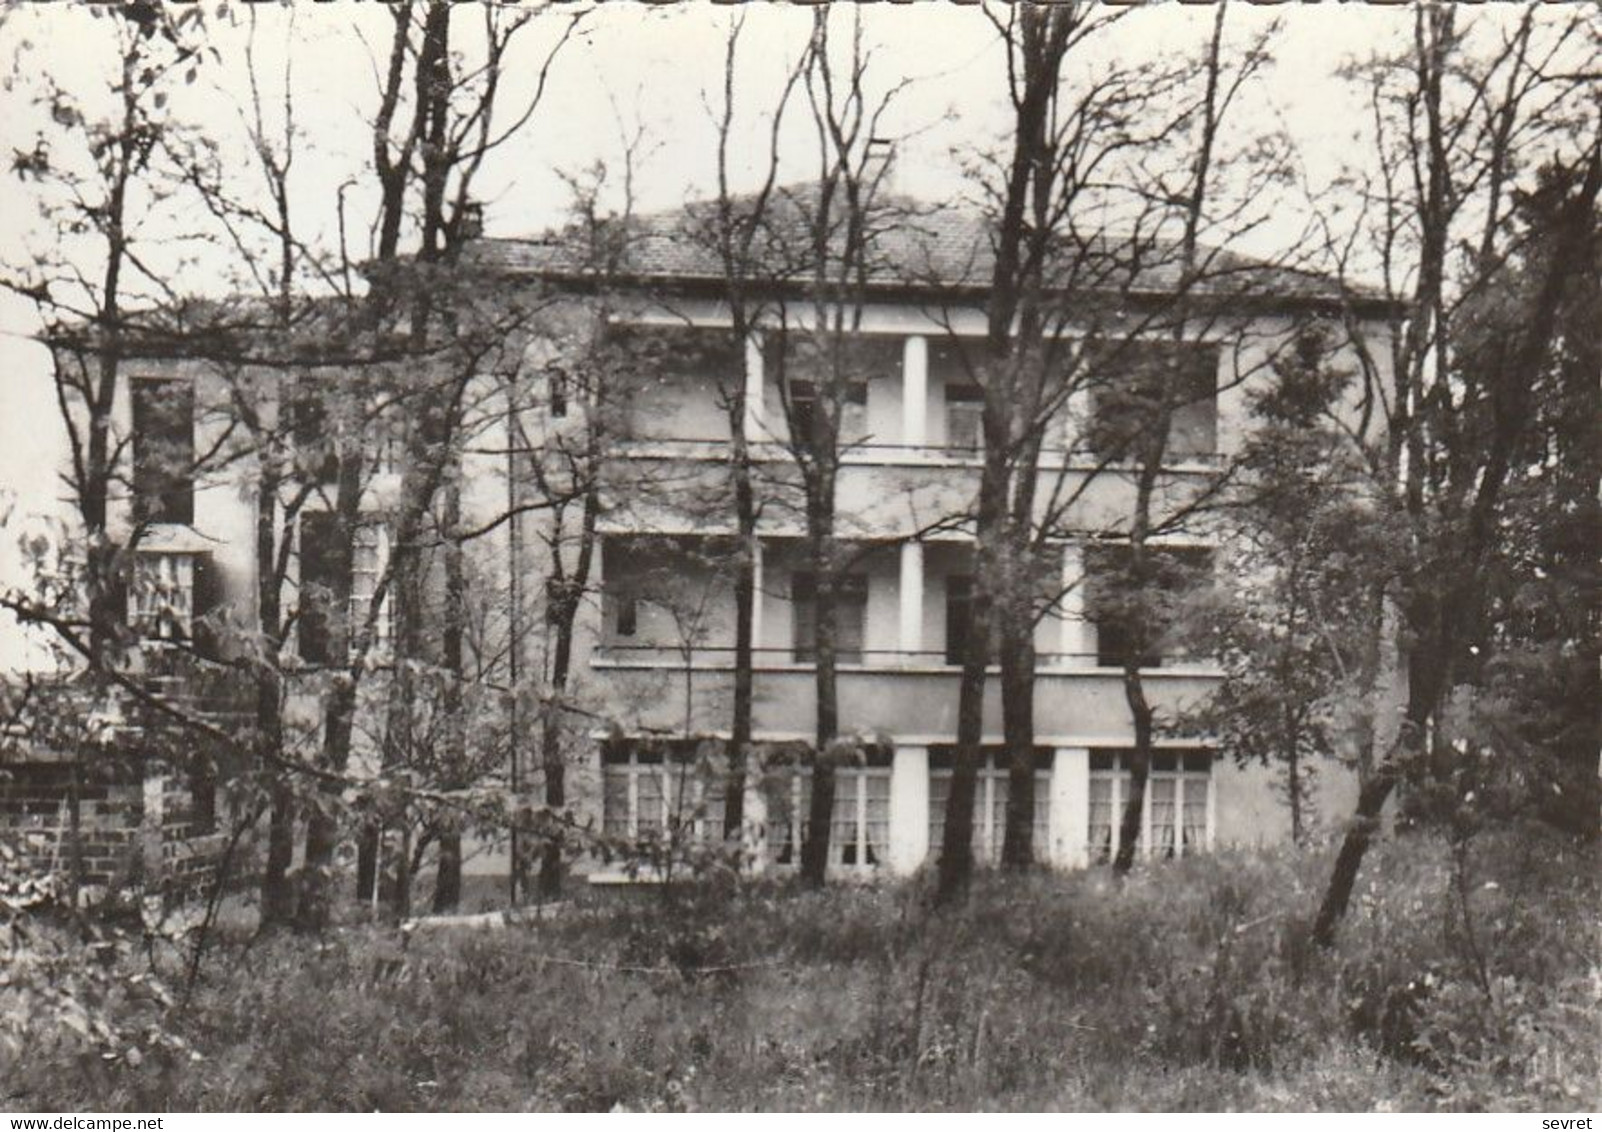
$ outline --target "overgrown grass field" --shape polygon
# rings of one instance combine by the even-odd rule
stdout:
[[[210,956],[192,998],[169,1017],[194,1052],[111,1060],[43,1035],[24,1060],[20,1106],[36,1109],[1249,1109],[1593,1109],[1599,1106],[1599,873],[1596,854],[1530,831],[1485,842],[1462,856],[1423,834],[1389,841],[1372,854],[1337,946],[1328,953],[1309,946],[1305,930],[1329,864],[1326,851],[1234,853],[1143,868],[1120,886],[1104,873],[1016,878],[982,875],[962,908],[933,910],[922,884],[806,892],[786,886],[587,894],[556,922],[502,929],[417,932],[406,943],[394,929],[354,925],[322,938],[225,939]]]

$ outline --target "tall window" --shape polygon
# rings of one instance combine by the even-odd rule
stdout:
[[[947,448],[958,453],[974,453],[982,450],[984,442],[983,427],[984,394],[981,386],[965,384],[948,384],[945,388],[947,441]]]
[[[131,382],[133,503],[136,521],[191,524],[194,518],[194,386],[186,380],[138,378]]]
[[[976,782],[973,815],[973,847],[976,859],[983,864],[999,864],[1004,838],[1009,786],[1007,759],[1003,748],[986,749]],[[951,746],[930,747],[929,845],[932,853],[938,854],[943,843],[946,811],[954,771],[955,751]],[[1052,748],[1037,748],[1034,753],[1035,783],[1032,816],[1032,842],[1036,858],[1043,860],[1049,849],[1050,782],[1053,753]]]
[[[603,804],[603,832],[614,840],[659,847],[665,843],[680,845],[721,838],[724,813],[724,778],[718,773],[703,773],[697,761],[698,745],[693,742],[619,742],[607,742],[602,751]]]
[[[1105,361],[1099,366],[1100,379],[1092,393],[1092,414],[1088,438],[1091,449],[1099,456],[1126,459],[1136,458],[1160,416],[1165,388],[1171,390],[1169,425],[1164,454],[1168,460],[1210,455],[1216,451],[1216,390],[1219,348],[1204,343],[1124,342],[1104,344]]]
[[[549,415],[550,419],[565,419],[568,411],[569,389],[569,379],[565,370],[558,366],[551,366],[547,372],[548,383]]]
[[[133,558],[133,619],[136,628],[147,638],[169,641],[189,641],[193,632],[195,560],[190,553],[137,552]]]
[[[341,664],[347,659],[347,610],[337,610],[333,604],[335,594],[353,582],[351,548],[336,515],[326,512],[305,512],[299,519],[299,587],[298,620],[299,651],[302,661],[318,664]]]
[[[351,549],[351,586],[348,607],[349,632],[353,649],[356,637],[365,627],[378,586],[388,562],[388,532],[381,523],[364,523],[356,529]],[[373,648],[380,653],[387,651],[393,640],[395,603],[387,590],[374,625]]]
[[[866,575],[854,574],[836,578],[836,658],[839,663],[854,664],[862,662],[865,632],[867,593]],[[808,663],[816,660],[815,641],[817,617],[815,576],[810,573],[796,572],[792,578],[793,628],[793,654],[796,662]]]
[[[945,580],[946,592],[945,624],[946,630],[946,664],[962,664],[972,629],[972,603],[974,579],[967,575],[947,575]],[[990,628],[987,661],[998,654],[999,628],[993,622]]]
[[[1211,788],[1211,755],[1206,751],[1155,752],[1145,794],[1137,853],[1164,859],[1205,851],[1211,842],[1209,795]],[[1109,862],[1118,852],[1123,808],[1130,791],[1130,776],[1122,753],[1115,750],[1091,751],[1088,843],[1091,862]]]
[[[836,767],[828,864],[831,868],[855,871],[872,871],[888,859],[890,787],[889,753],[874,751],[866,758],[866,765]],[[799,866],[801,847],[807,834],[812,782],[810,768],[797,768],[791,775],[776,777],[769,788],[767,822],[768,845],[772,861],[779,866]]]

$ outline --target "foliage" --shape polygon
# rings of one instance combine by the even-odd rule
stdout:
[[[1489,842],[1473,856],[1470,907],[1491,980],[1484,988],[1457,932],[1445,930],[1456,903],[1452,848],[1430,835],[1409,836],[1375,849],[1388,881],[1361,891],[1349,930],[1332,954],[1312,949],[1305,928],[1327,860],[1321,852],[1226,854],[1140,869],[1118,887],[1100,873],[1002,878],[974,889],[968,903],[934,917],[924,887],[806,891],[786,886],[676,889],[668,902],[634,889],[582,898],[565,915],[522,930],[412,938],[366,928],[337,932],[313,949],[286,938],[268,939],[213,965],[177,1027],[206,1060],[166,1056],[111,1067],[103,1089],[62,1072],[50,1050],[30,1052],[23,1080],[32,1107],[108,1106],[219,1109],[627,1109],[1038,1108],[1207,1109],[1548,1109],[1596,1105],[1597,956],[1586,924],[1600,892],[1595,856],[1536,828]]]

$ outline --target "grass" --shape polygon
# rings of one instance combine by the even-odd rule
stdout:
[[[1104,874],[981,878],[961,909],[936,913],[922,884],[806,892],[785,886],[582,896],[560,922],[489,932],[398,933],[373,926],[345,928],[320,941],[283,937],[219,947],[193,999],[168,1021],[195,1054],[156,1051],[134,1063],[37,1043],[21,1105],[36,1109],[540,1109],[951,1109],[1360,1110],[1596,1108],[1599,1101],[1597,901],[1597,855],[1529,831],[1476,847],[1471,886],[1455,885],[1451,853],[1421,834],[1377,846],[1334,952],[1309,947],[1304,929],[1329,863],[1326,852],[1229,854],[1148,868],[1118,887]]]

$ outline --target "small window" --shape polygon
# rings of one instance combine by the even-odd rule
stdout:
[[[559,367],[552,367],[548,371],[549,416],[553,419],[563,419],[567,417],[569,396],[569,379],[565,370]]]
[[[984,399],[983,390],[977,385],[949,384],[945,391],[946,404],[947,448],[953,452],[970,454],[983,450],[983,417]]]
[[[193,628],[195,563],[193,554],[178,553],[138,552],[134,558],[133,611],[135,627],[147,638],[165,641],[189,641]]]

